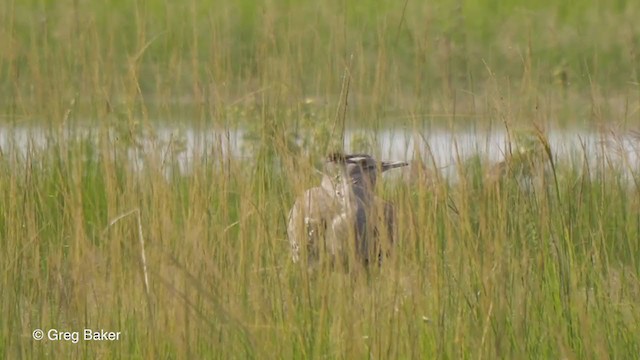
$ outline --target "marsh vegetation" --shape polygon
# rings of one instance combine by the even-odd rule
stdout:
[[[449,1],[432,2],[362,1],[358,2],[224,1],[5,1],[0,3],[0,293],[0,352],[5,358],[72,357],[139,358],[635,358],[640,351],[640,208],[637,133],[640,116],[640,5],[630,1],[537,2]],[[296,195],[320,181],[316,170],[324,155],[343,146],[385,157],[380,140],[389,128],[412,134],[413,146],[405,159],[417,161],[414,172],[386,179],[377,190],[397,205],[398,241],[388,261],[367,273],[310,272],[291,262],[286,233],[286,215]],[[467,143],[452,141],[453,149],[439,150],[429,133],[471,134],[487,130],[505,134],[497,157],[481,146],[462,157],[455,151]],[[83,332],[84,328],[120,332],[119,341],[35,341],[31,334],[35,329]],[[557,131],[596,134],[561,154],[553,140]],[[446,164],[436,154],[448,153]]]

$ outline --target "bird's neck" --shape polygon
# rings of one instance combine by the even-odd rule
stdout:
[[[365,203],[369,203],[369,202],[373,197],[373,192],[369,185],[359,184],[357,185],[353,185],[349,186],[349,192],[352,197]]]
[[[372,188],[369,184],[354,184],[346,180],[346,178],[342,178],[339,182],[327,176],[322,179],[321,187],[332,194],[332,196],[345,202],[351,202],[356,201],[360,203],[369,203],[374,196]]]

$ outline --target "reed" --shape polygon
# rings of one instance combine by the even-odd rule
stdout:
[[[4,357],[207,358],[634,358],[640,350],[640,294],[638,165],[628,153],[618,162],[611,161],[611,150],[625,140],[578,150],[574,158],[557,157],[545,128],[583,125],[621,132],[639,117],[637,42],[640,7],[631,2],[586,1],[575,5],[542,0],[533,5],[515,0],[497,5],[490,1],[392,2],[187,1],[101,2],[63,0],[54,2],[8,1],[0,3],[0,132],[6,135],[0,143],[0,352]],[[389,178],[379,190],[396,204],[400,241],[383,267],[359,275],[332,271],[310,273],[291,262],[285,228],[286,215],[296,194],[318,182],[317,164],[346,127],[364,129],[357,146],[376,151],[377,133],[390,126],[412,129],[417,134],[438,126],[455,130],[471,126],[533,130],[527,141],[536,156],[511,154],[511,171],[493,172],[481,153],[459,160],[458,172],[452,179],[434,171],[425,145],[419,179]],[[35,329],[83,332],[83,328],[122,332],[118,341],[35,341],[31,335]],[[231,134],[239,130],[247,146],[231,157]],[[188,147],[185,129],[214,134]],[[158,137],[158,127],[175,129],[168,140]]]

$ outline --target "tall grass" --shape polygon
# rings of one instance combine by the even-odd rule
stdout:
[[[294,171],[305,175],[313,165],[287,151],[281,140],[274,139],[276,157],[283,160],[268,167],[249,161],[233,162],[215,150],[196,154],[194,170],[186,174],[175,171],[175,160],[162,161],[157,153],[145,153],[142,168],[105,133],[98,132],[65,141],[54,140],[45,148],[21,153],[19,148],[8,148],[1,162],[2,259],[2,348],[5,356],[53,356],[214,357],[364,357],[571,357],[628,357],[637,353],[639,334],[637,323],[639,207],[636,186],[623,170],[601,165],[592,169],[560,162],[531,187],[523,187],[517,179],[506,176],[497,183],[486,181],[482,167],[466,167],[463,179],[454,183],[443,180],[429,186],[389,180],[384,194],[397,203],[399,242],[390,260],[367,276],[332,271],[311,273],[291,263],[284,228],[285,216],[295,194],[316,181],[315,175],[288,177]],[[123,333],[120,342],[73,344],[32,340],[29,333],[36,328],[80,331],[85,328],[109,329]],[[142,235],[135,216],[119,217],[135,208],[139,210]],[[141,235],[145,242],[146,270],[142,264]],[[145,274],[149,274],[149,295],[145,286]]]
[[[286,215],[296,194],[318,182],[315,166],[344,126],[362,126],[374,140],[380,128],[391,124],[421,131],[428,126],[468,124],[537,124],[630,123],[638,117],[637,4],[595,1],[573,5],[544,1],[534,6],[515,1],[494,6],[490,1],[443,1],[435,4],[384,2],[172,2],[8,1],[0,4],[0,78],[2,130],[9,135],[0,152],[0,352],[4,357],[251,358],[367,357],[382,358],[633,358],[640,352],[638,259],[640,223],[636,164],[611,163],[606,150],[582,150],[583,161],[556,158],[543,132],[538,136],[543,166],[526,174],[503,173],[496,182],[486,176],[489,164],[480,160],[462,165],[456,181],[441,177],[427,184],[390,179],[380,191],[396,204],[400,240],[385,265],[365,273],[310,272],[290,262],[285,230]],[[250,145],[240,157],[230,157],[224,134],[187,149],[179,135],[164,144],[153,135],[156,123],[205,131],[245,130]],[[31,339],[33,329],[79,331],[85,328],[121,331],[120,341],[74,343]],[[33,138],[22,143],[12,131],[35,125]],[[182,172],[181,156],[187,154],[191,167]],[[532,181],[523,187],[522,175]]]

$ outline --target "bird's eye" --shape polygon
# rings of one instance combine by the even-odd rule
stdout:
[[[359,162],[359,165],[361,168],[366,170],[375,169],[376,166],[370,162],[366,159],[364,159]]]

